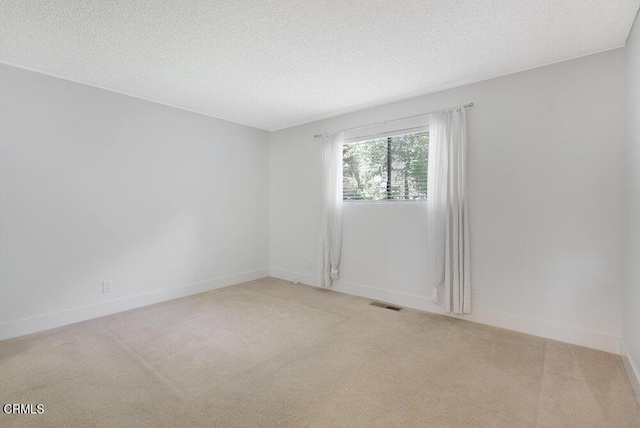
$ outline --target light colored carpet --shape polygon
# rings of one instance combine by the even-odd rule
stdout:
[[[0,426],[117,427],[345,426],[530,427],[640,427],[640,412],[619,356],[446,317],[407,310],[396,312],[368,305],[370,300],[268,278],[23,337],[0,342],[0,399],[2,403],[42,403],[46,409],[43,415],[0,415]]]

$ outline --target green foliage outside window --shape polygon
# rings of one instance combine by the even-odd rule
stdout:
[[[426,200],[427,194],[427,169],[429,132],[420,132],[404,135],[370,140],[347,144],[343,148],[343,200]]]

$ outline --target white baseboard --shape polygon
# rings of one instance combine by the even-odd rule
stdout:
[[[640,371],[629,353],[624,341],[621,338],[620,343],[620,353],[622,361],[630,381],[632,388],[635,393],[637,401],[640,405]]]
[[[257,270],[170,288],[111,301],[4,323],[0,325],[0,340],[32,333],[157,303],[228,286],[269,276],[292,281],[296,280],[304,284],[316,286],[316,276],[274,268]],[[335,291],[364,297],[406,307],[450,316],[489,325],[561,341],[613,353],[622,353],[620,338],[606,334],[538,320],[528,319],[509,314],[475,308],[472,315],[463,317],[446,314],[441,307],[435,305],[426,297],[377,288],[351,282],[337,281],[331,289]],[[638,381],[637,368],[629,361],[630,373],[634,373]]]
[[[542,337],[617,354],[620,352],[619,348],[620,338],[612,335],[544,321],[520,317],[510,314],[492,311],[474,307],[471,315],[460,316],[448,314],[440,307],[434,304],[428,297],[415,295],[372,287],[365,285],[339,280],[330,288],[335,291],[355,295],[428,312],[441,314],[457,318]],[[270,276],[291,281],[296,280],[302,283],[315,286],[317,282],[314,276],[280,269],[270,268]]]
[[[281,279],[293,282],[297,281],[303,284],[317,286],[317,280],[313,275],[299,273],[280,269],[270,268],[270,276],[272,277]]]
[[[37,332],[128,310],[204,292],[270,276],[268,268],[192,283],[132,296],[97,304],[80,307],[58,312],[45,314],[30,318],[7,322],[0,325],[0,340],[7,339]]]

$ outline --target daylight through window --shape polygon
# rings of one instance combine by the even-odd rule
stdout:
[[[346,143],[343,147],[343,200],[381,201],[386,200],[426,200],[427,194],[427,167],[429,134],[427,130],[388,137],[383,137],[350,143]]]

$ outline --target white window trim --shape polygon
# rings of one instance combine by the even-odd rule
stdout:
[[[345,139],[343,142],[344,145],[352,144],[361,142],[366,141],[378,139],[384,139],[390,137],[396,137],[404,135],[425,132],[429,130],[429,125],[423,125],[410,128],[406,128],[383,132],[374,133],[366,135]]]

